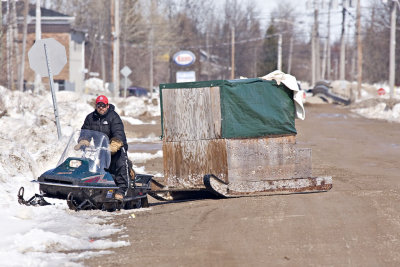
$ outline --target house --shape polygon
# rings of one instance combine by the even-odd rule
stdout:
[[[85,55],[85,32],[74,29],[73,25],[75,18],[43,7],[41,7],[41,39],[49,38],[53,38],[59,42],[65,47],[67,56],[67,63],[63,69],[58,75],[54,76],[54,82],[58,84],[59,90],[75,90],[79,91],[83,90],[84,85]],[[24,76],[25,88],[32,88],[35,78],[35,72],[29,67],[28,52],[35,42],[36,4],[29,4],[28,21],[27,38],[25,60]],[[2,70],[0,74],[0,82],[3,86],[7,84],[7,68],[5,63],[7,59],[6,41],[7,33],[6,4],[4,1],[2,5],[3,23],[3,30],[1,54],[0,60],[2,60],[1,64]],[[18,43],[20,54],[22,54],[22,47],[24,14],[24,5],[23,1],[16,2],[18,33],[18,40],[13,43]],[[14,82],[16,82],[17,72],[14,52],[13,62],[14,68]],[[42,78],[43,84],[48,88],[48,78]]]

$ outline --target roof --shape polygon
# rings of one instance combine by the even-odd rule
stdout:
[[[49,9],[42,7],[41,8],[41,16],[44,17],[53,17],[69,19],[72,18],[71,16]],[[18,17],[22,17],[23,16],[24,8],[24,2],[20,1],[16,2],[17,11],[17,15]],[[29,16],[35,17],[36,15],[36,5],[34,4],[29,4],[29,13],[28,11]],[[6,14],[7,7],[5,2],[3,2],[2,5],[2,14]]]

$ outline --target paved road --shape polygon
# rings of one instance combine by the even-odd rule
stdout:
[[[306,121],[295,121],[298,132],[297,141],[299,146],[313,148],[313,175],[333,175],[334,188],[327,193],[282,195],[215,200],[211,199],[170,203],[153,201],[150,211],[137,212],[135,220],[123,215],[115,222],[125,226],[131,246],[116,249],[114,254],[84,261],[89,266],[255,266],[400,266],[400,173],[399,169],[400,155],[400,124],[364,119],[352,113],[347,109],[328,105],[306,107]],[[160,164],[150,164],[145,167],[150,168]]]

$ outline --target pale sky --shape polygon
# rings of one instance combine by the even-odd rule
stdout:
[[[298,11],[301,15],[296,18],[297,22],[302,22],[297,24],[297,28],[303,32],[304,36],[309,36],[313,22],[313,9],[312,5],[307,8],[307,2],[313,3],[313,0],[253,0],[260,9],[260,15],[262,18],[262,22],[265,26],[270,20],[270,15],[271,11],[277,7],[279,3],[285,2],[292,6],[296,7],[296,11]],[[341,12],[341,5],[331,11],[331,27],[332,41],[339,38],[341,30],[342,17]],[[320,8],[320,14],[319,18],[320,24],[319,28],[321,37],[327,36],[327,22],[328,4],[329,0],[319,0],[319,3],[325,3]],[[354,27],[355,22],[348,14],[346,17],[346,31],[348,31],[348,27]],[[221,4],[225,3],[225,0],[216,0],[216,3]],[[355,8],[350,8],[349,11],[353,13],[355,18]],[[237,0],[244,3],[250,0]],[[341,3],[341,0],[337,0],[337,3]],[[354,31],[351,28],[350,31]]]

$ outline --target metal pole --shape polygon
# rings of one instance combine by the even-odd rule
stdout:
[[[47,46],[44,42],[44,48],[46,59],[47,66],[50,84],[50,88],[51,90],[53,103],[54,111],[56,122],[58,137],[59,141],[60,140],[62,135],[59,120],[58,110],[57,105],[56,95],[54,91],[54,84],[53,77],[49,60]]]
[[[277,69],[281,71],[282,69],[282,34],[278,34],[278,46],[277,63]]]
[[[396,38],[396,12],[397,10],[396,5],[396,1],[392,1],[391,23],[390,40],[390,53],[389,74],[389,78],[390,94],[390,98],[392,99],[394,95],[395,72],[395,58]]]
[[[127,80],[128,80],[127,76],[124,76],[124,98],[126,98],[127,90]]]

